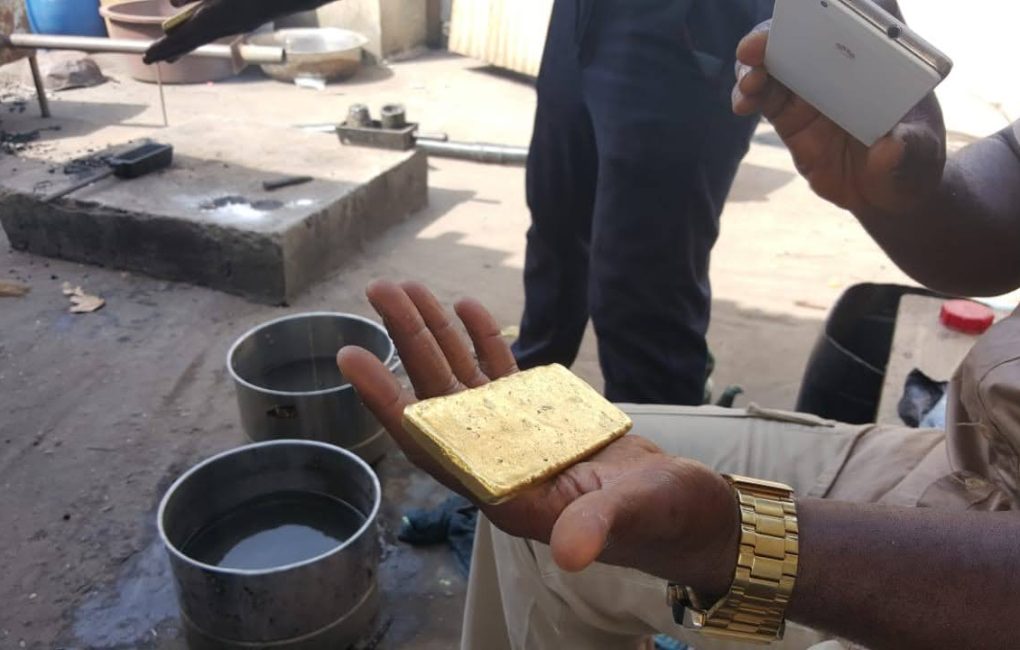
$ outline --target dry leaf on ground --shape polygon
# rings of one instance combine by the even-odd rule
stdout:
[[[65,282],[62,288],[63,294],[69,296],[71,304],[69,311],[76,314],[92,313],[99,310],[106,304],[104,299],[94,295],[88,294],[80,287],[71,287],[70,283]]]
[[[22,297],[28,294],[31,290],[30,286],[17,282],[6,280],[0,280],[0,297]]]

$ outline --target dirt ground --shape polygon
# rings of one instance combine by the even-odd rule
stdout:
[[[0,276],[32,286],[26,297],[0,299],[0,490],[0,648],[183,648],[173,595],[155,535],[154,509],[170,481],[198,460],[243,443],[231,384],[224,365],[226,349],[247,328],[282,314],[324,309],[371,315],[362,289],[376,277],[425,280],[445,302],[468,294],[484,300],[505,325],[516,324],[522,305],[521,273],[527,217],[522,169],[431,160],[430,207],[366,247],[358,259],[284,308],[263,307],[210,290],[15,252],[0,234]],[[828,309],[844,288],[861,281],[906,281],[850,217],[813,198],[768,126],[762,126],[735,185],[713,260],[714,312],[709,342],[718,360],[716,385],[741,384],[747,400],[771,407],[793,407],[804,364]],[[403,101],[427,131],[447,131],[452,138],[526,145],[535,101],[529,84],[452,55],[435,54],[363,74],[352,82],[314,93],[248,75],[235,83],[167,89],[171,121],[210,110],[257,125],[338,121],[352,102]],[[382,647],[450,648],[457,642],[465,584],[444,548],[417,551],[396,543],[392,535],[404,508],[437,503],[445,494],[394,452],[380,467],[388,502],[382,521],[388,554],[381,575],[391,626]],[[159,130],[155,88],[119,77],[102,87],[61,93],[52,103],[56,120],[77,126],[45,135],[46,145],[23,155],[66,157],[90,147]],[[107,307],[91,315],[69,315],[61,283],[70,282],[106,299]],[[592,336],[587,337],[575,369],[597,386],[600,380]],[[24,114],[0,112],[3,128],[12,132],[31,122],[31,103]],[[977,134],[959,133],[957,144]],[[0,71],[10,79],[22,71]],[[103,59],[108,73],[117,66]]]

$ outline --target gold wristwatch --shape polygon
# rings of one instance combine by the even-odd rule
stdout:
[[[792,488],[783,484],[737,476],[723,475],[730,483],[738,502],[741,521],[740,544],[734,579],[728,593],[714,604],[705,602],[690,588],[671,583],[668,587],[668,600],[677,623],[716,638],[764,643],[780,640],[784,633],[786,609],[794,587],[797,574],[799,545],[797,517]]]

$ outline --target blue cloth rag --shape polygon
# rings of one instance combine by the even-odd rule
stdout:
[[[446,542],[453,553],[459,569],[465,577],[469,574],[478,509],[464,497],[456,495],[449,498],[437,507],[432,509],[417,509],[409,511],[403,517],[398,539],[406,543],[417,546],[435,545]]]

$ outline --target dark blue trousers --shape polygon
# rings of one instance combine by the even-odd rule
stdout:
[[[705,336],[710,317],[709,256],[719,232],[719,215],[758,119],[733,116],[730,106],[735,48],[740,38],[771,12],[765,0],[556,0],[537,88],[538,103],[527,171],[527,197],[533,221],[527,236],[525,275],[526,303],[515,354],[522,368],[556,362],[570,366],[575,359],[589,317],[593,320],[608,399],[642,403],[699,404],[703,399],[707,354]]]

